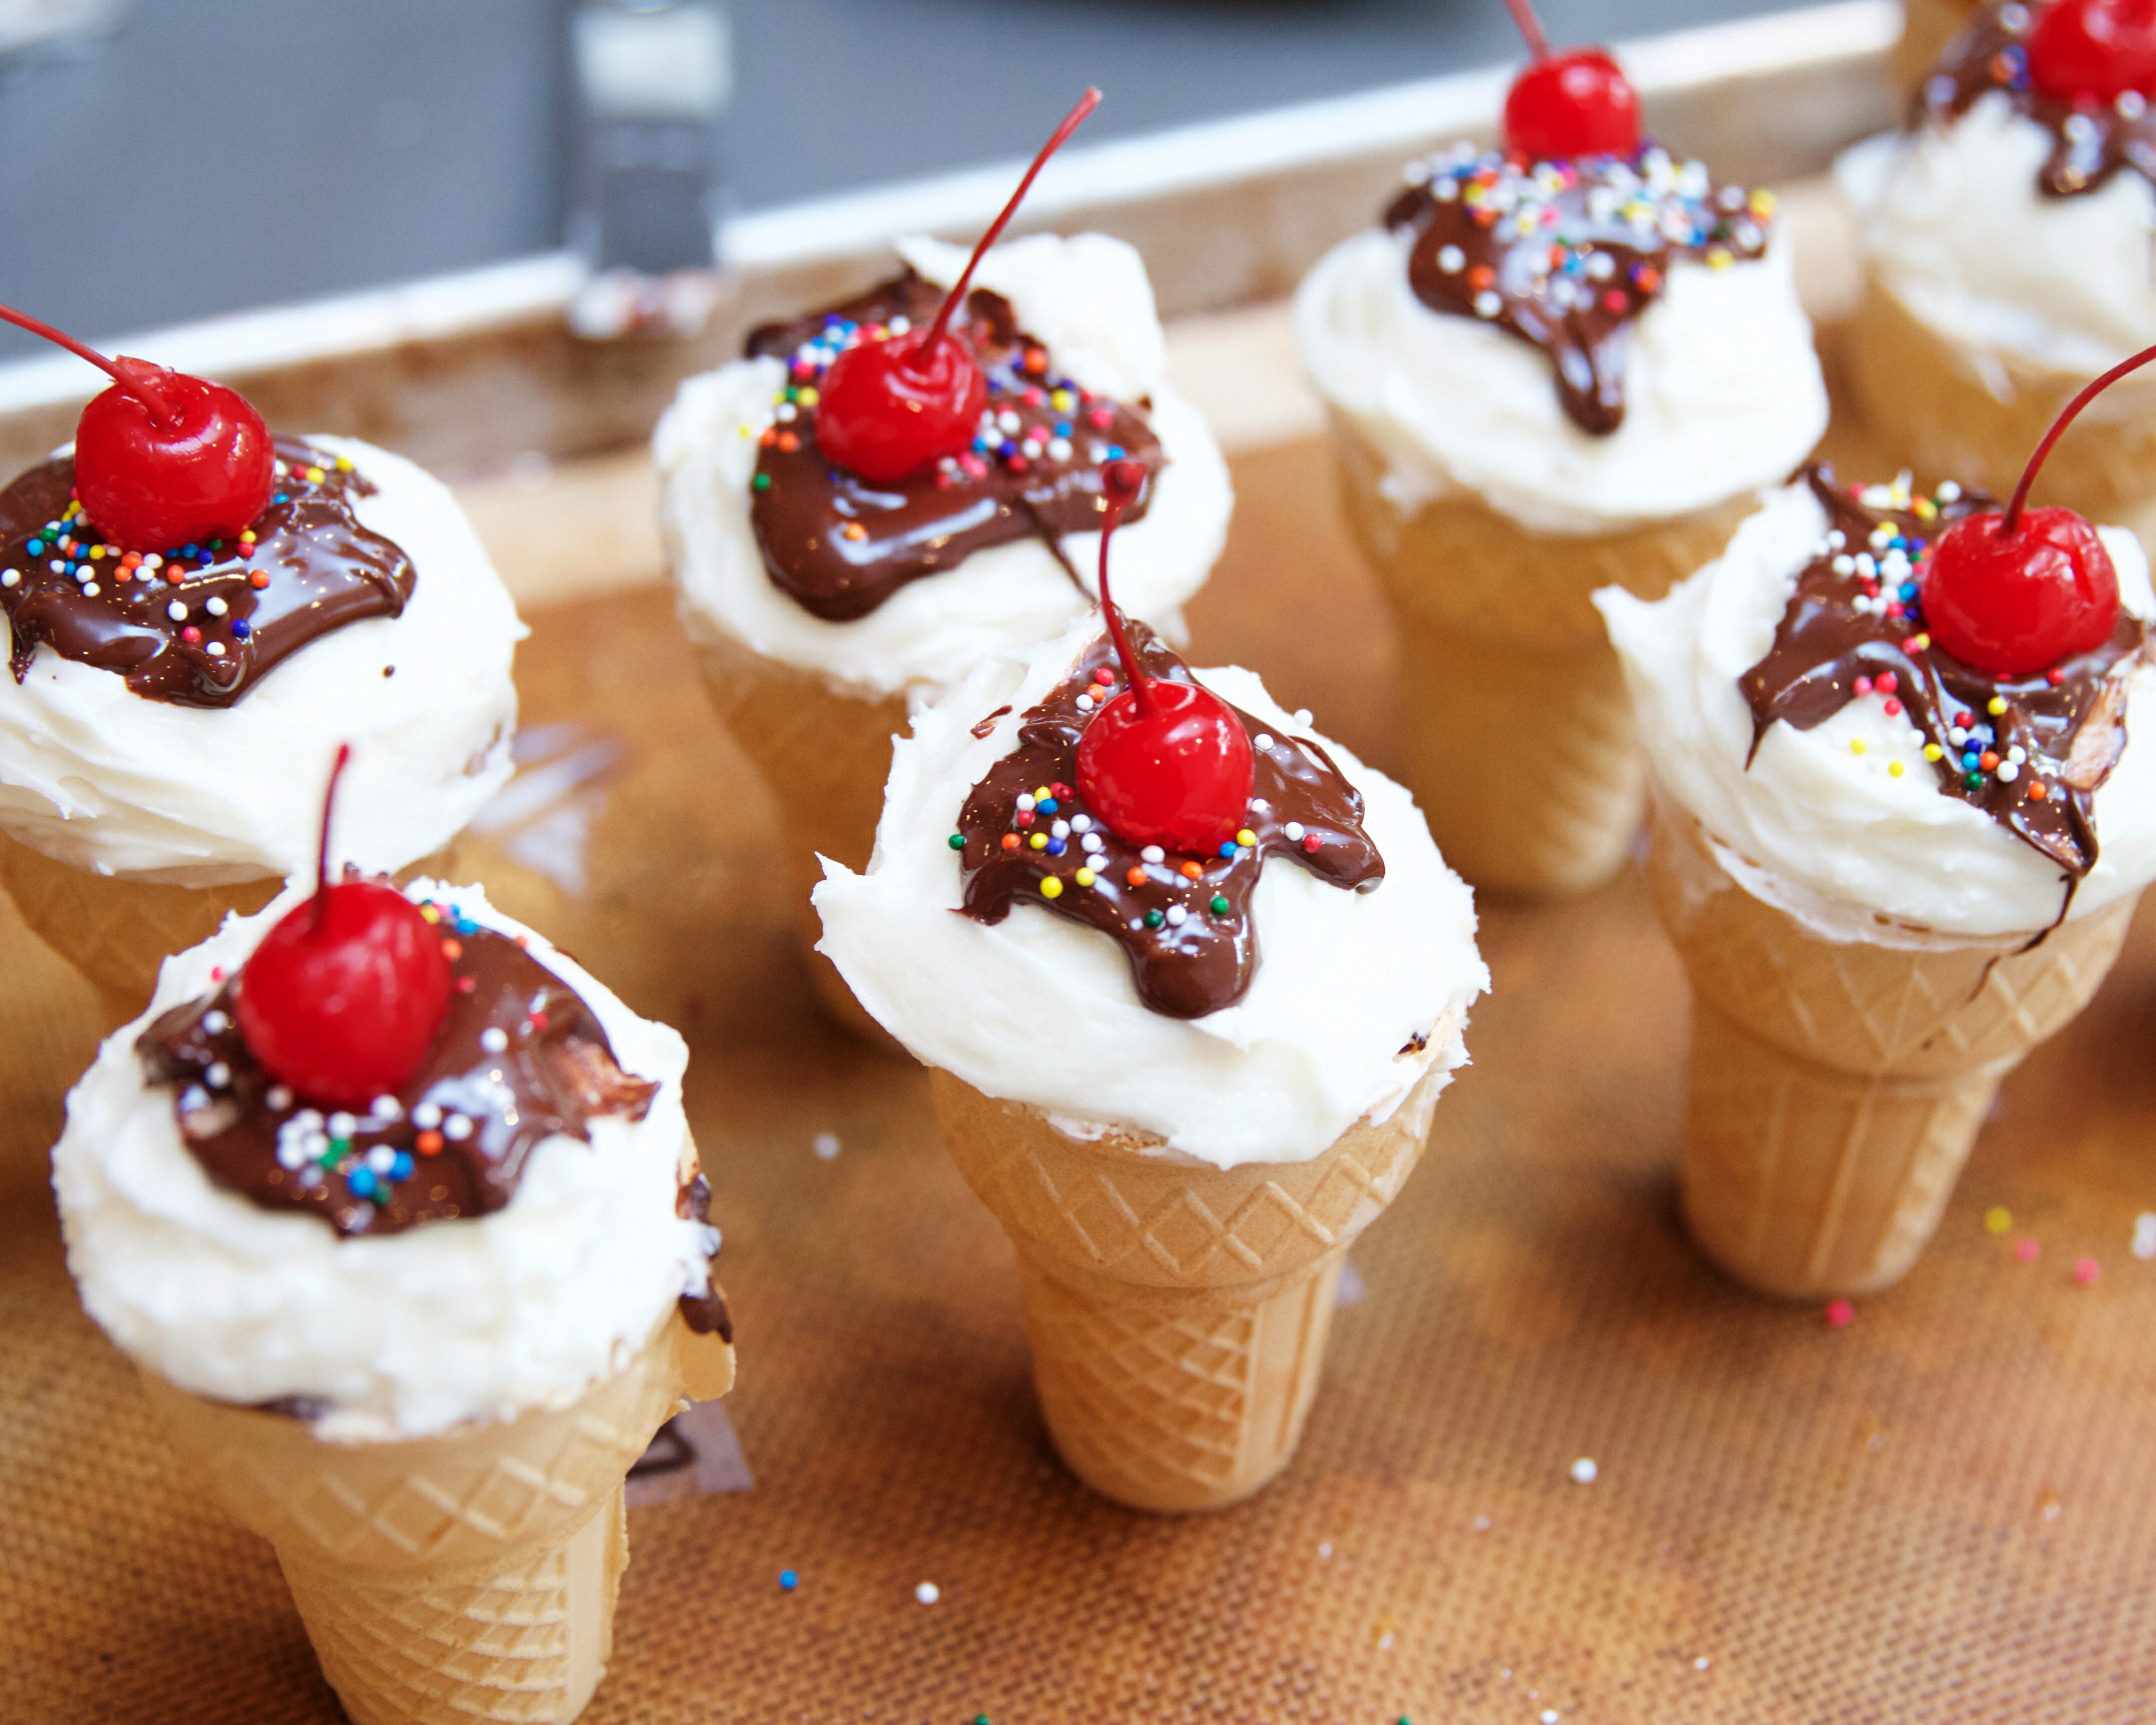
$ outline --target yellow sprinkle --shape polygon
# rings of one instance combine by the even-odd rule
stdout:
[[[2003,715],[2007,709],[2007,703],[2004,697],[1999,695],[1994,695],[1986,705],[1986,712],[1993,716]]]
[[[2012,1224],[2010,1212],[2006,1208],[1994,1206],[1986,1210],[1983,1219],[1983,1225],[1987,1233],[2000,1237],[2010,1231]]]
[[[1935,762],[1942,758],[1944,752],[1940,745],[1933,743],[1926,743],[1923,748],[1922,752],[1926,761]]]
[[[1709,250],[1705,259],[1713,270],[1727,269],[1733,262],[1733,255],[1724,248],[1718,247]]]
[[[1040,889],[1044,897],[1054,900],[1061,895],[1063,888],[1062,880],[1055,876],[1047,876],[1040,882]]]
[[[336,459],[335,465],[340,472],[347,472],[353,470],[353,463],[349,457],[340,455]]]
[[[305,478],[311,482],[319,482],[325,478],[325,471],[320,465],[312,465],[305,470]]]
[[[1918,497],[1913,504],[1913,510],[1919,518],[1928,521],[1934,518],[1938,512],[1935,504],[1928,498]]]
[[[798,404],[805,407],[812,407],[816,405],[820,398],[818,390],[812,386],[806,386],[798,390],[796,398]]]
[[[1748,201],[1749,207],[1755,215],[1764,218],[1772,218],[1777,208],[1777,198],[1770,190],[1758,189],[1752,192]]]
[[[744,423],[738,427],[738,432],[740,436],[746,438],[755,434],[751,428],[748,424]]]
[[[106,554],[107,548],[104,544],[91,547],[90,556],[93,560],[102,559]]]
[[[1074,877],[1077,884],[1081,887],[1089,887],[1093,885],[1096,877],[1092,869],[1080,867],[1076,873]]]
[[[1247,847],[1256,845],[1257,839],[1254,831],[1246,828],[1235,833],[1235,842],[1239,845]]]
[[[257,534],[251,529],[243,530],[239,537],[242,543],[253,543],[257,541]]]
[[[1865,739],[1860,737],[1851,739],[1849,744],[1850,752],[1855,755],[1861,755],[1866,752],[1867,746]]]
[[[1046,785],[1036,786],[1034,794],[1037,801],[1049,799],[1052,793],[1050,787]]]
[[[419,908],[419,912],[423,920],[431,924],[438,923],[440,919],[439,913],[432,905],[424,905]]]
[[[1044,850],[1048,842],[1048,834],[1041,832],[1036,832],[1031,835],[1030,842],[1031,847],[1037,850]]]
[[[1904,775],[1905,769],[1903,762],[1896,760],[1889,763],[1888,768],[1889,777],[1898,778]]]
[[[1076,406],[1076,397],[1069,390],[1058,390],[1051,395],[1051,404],[1060,412],[1067,412]]]

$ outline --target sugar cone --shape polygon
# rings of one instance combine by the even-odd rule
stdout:
[[[203,1400],[145,1372],[145,1390],[183,1462],[232,1517],[272,1541],[325,1673],[355,1725],[471,1725],[475,1720],[563,1725],[580,1714],[607,1667],[618,1582],[628,1559],[621,1483],[660,1424],[691,1399],[723,1393],[732,1380],[732,1348],[670,1316],[633,1360],[569,1407],[404,1442],[341,1444],[317,1440],[305,1420]]]
[[[1432,1108],[1446,1075],[1433,1071],[1387,1123],[1359,1122],[1309,1163],[1217,1169],[1173,1163],[1143,1152],[1159,1141],[1120,1133],[1086,1144],[1061,1135],[1038,1108],[994,1100],[939,1069],[931,1085],[942,1135],[967,1182],[992,1210],[1019,1250],[1025,1312],[1041,1403],[1055,1444],[1074,1472],[1100,1493],[1136,1508],[1179,1512],[1225,1506],[1257,1492],[1292,1459],[1316,1386],[1347,1247],[1396,1195],[1423,1153]]]
[[[1742,885],[1696,818],[1659,795],[1654,801],[1648,871],[1657,907],[1689,969],[1695,995],[1695,1034],[1681,1188],[1684,1217],[1700,1250],[1732,1276],[1764,1292],[1797,1297],[1872,1293],[1900,1280],[1928,1241],[2004,1075],[2084,1007],[2116,958],[2134,908],[2129,898],[2062,925],[2031,950],[2026,935],[1960,943],[1879,922],[1880,940],[1831,941]]]
[[[1347,524],[1386,587],[1400,630],[1407,780],[1447,861],[1476,886],[1525,894],[1559,894],[1590,887],[1614,872],[1627,855],[1644,807],[1644,778],[1621,668],[1590,595],[1610,583],[1654,599],[1723,550],[1739,522],[1757,506],[1750,495],[1639,531],[1579,536],[1532,534],[1464,492],[1434,499],[1406,519],[1380,489],[1385,460],[1351,423],[1334,417]]]
[[[1849,384],[1864,427],[1878,446],[1894,450],[1925,482],[1949,478],[2003,498],[2010,495],[2029,456],[2065,405],[2090,379],[2085,373],[2038,366],[2008,353],[1963,351],[1913,315],[1875,277],[1867,275],[1863,297],[1846,333]],[[2149,516],[2156,503],[2156,419],[2139,409],[2151,398],[2130,383],[2069,427],[2043,468],[2032,492],[2036,502],[2063,504],[2098,522],[2124,522],[2149,539]],[[2138,406],[2119,414],[2121,397]]]
[[[698,651],[707,686],[724,723],[767,786],[779,812],[792,912],[818,1002],[838,1025],[867,1043],[894,1051],[898,1045],[862,1008],[830,960],[814,950],[822,930],[810,896],[822,876],[819,854],[861,873],[869,862],[891,766],[892,738],[910,725],[906,701],[900,694],[874,699],[848,694],[820,677],[757,655],[730,638],[699,630]]]
[[[25,925],[88,980],[100,997],[109,1029],[131,1021],[149,1004],[163,959],[208,940],[231,913],[253,914],[275,898],[286,882],[270,874],[237,884],[191,887],[101,875],[57,861],[0,833],[0,880]],[[454,845],[399,871],[399,879],[427,875],[443,878],[453,872]]]

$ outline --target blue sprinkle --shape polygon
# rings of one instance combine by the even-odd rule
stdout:
[[[33,539],[28,541],[25,548],[27,553],[33,556],[42,554],[44,547],[43,540]]]
[[[369,1168],[362,1166],[350,1173],[347,1177],[348,1187],[354,1195],[362,1198],[369,1198],[376,1188],[376,1178],[374,1172]]]
[[[454,924],[456,932],[459,936],[468,938],[478,932],[478,925],[466,918],[459,916]]]
[[[244,619],[234,619],[231,625],[231,633],[236,640],[244,640],[249,638],[252,632],[251,625]]]
[[[1116,444],[1110,444],[1107,448],[1107,459],[1123,459],[1126,452],[1122,445]]]
[[[1237,852],[1237,846],[1233,843],[1224,841],[1219,845],[1218,854],[1224,859],[1233,859]]]
[[[797,1588],[799,1583],[799,1577],[792,1568],[781,1570],[779,1577],[779,1584],[783,1590],[791,1591]]]
[[[1919,590],[1915,582],[1903,582],[1898,589],[1898,596],[1905,603],[1912,602],[1917,598]]]
[[[290,501],[289,493],[278,493],[272,497],[271,501],[273,505],[277,505],[284,504]]]
[[[1059,805],[1057,799],[1053,797],[1039,799],[1035,806],[1035,812],[1039,815],[1053,815],[1057,810]]]
[[[1052,837],[1048,840],[1046,848],[1047,854],[1054,856],[1060,856],[1066,853],[1068,843],[1064,839]]]
[[[1055,426],[1054,434],[1059,437],[1068,438],[1073,435],[1074,428],[1069,422],[1060,422]],[[31,548],[35,550],[35,545]]]
[[[400,1182],[407,1181],[412,1178],[415,1167],[411,1153],[399,1151],[396,1155],[390,1173],[390,1179]]]
[[[1000,445],[998,452],[1006,458],[1016,455],[1019,450],[1019,446],[1015,440],[1005,439]]]

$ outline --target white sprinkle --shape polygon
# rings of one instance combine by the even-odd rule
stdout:
[[[2011,760],[2001,761],[1996,769],[1996,778],[2003,783],[2009,783],[2018,778],[2020,771],[2019,764]]]
[[[1252,746],[1260,752],[1269,751],[1274,745],[1274,739],[1269,733],[1259,732],[1252,739]]]
[[[1938,501],[1949,502],[1958,500],[1963,493],[1957,481],[1948,480],[1941,483],[1936,489],[1935,496]]]
[[[798,407],[793,403],[781,403],[775,410],[774,417],[780,423],[793,423],[798,417]]]
[[[1186,917],[1186,910],[1180,905],[1171,905],[1165,913],[1166,922],[1171,926],[1180,926]]]
[[[164,560],[160,553],[151,553],[142,558],[140,566],[143,570],[154,571],[162,566]]]
[[[1141,848],[1140,857],[1143,862],[1151,864],[1158,864],[1164,861],[1164,850],[1158,845],[1149,845]]]
[[[841,1145],[837,1136],[829,1132],[816,1134],[812,1142],[812,1151],[818,1159],[828,1162],[836,1159],[840,1153]]]
[[[371,1148],[366,1155],[366,1164],[374,1173],[383,1174],[390,1172],[394,1167],[396,1151],[388,1145],[378,1145]]]
[[[915,1588],[915,1596],[918,1602],[924,1605],[932,1605],[940,1599],[940,1589],[934,1582],[924,1581]]]
[[[1558,1725],[1560,1718],[1559,1712],[1554,1709],[1544,1709],[1539,1716],[1540,1725]]]
[[[395,1096],[384,1094],[374,1098],[370,1106],[370,1114],[376,1121],[393,1122],[399,1119],[403,1111]]]
[[[1305,829],[1302,823],[1290,821],[1284,825],[1283,834],[1290,842],[1299,843],[1304,835]]]
[[[1599,1472],[1598,1464],[1591,1458],[1581,1457],[1572,1462],[1569,1472],[1573,1481],[1580,1484],[1588,1484],[1595,1481]]]
[[[1711,1661],[1707,1656],[1699,1656],[1693,1662],[1694,1669],[1703,1672],[1709,1669]]]
[[[1069,838],[1072,829],[1069,821],[1059,818],[1052,823],[1051,836],[1057,838]]]
[[[1832,548],[1838,550],[1844,548],[1846,543],[1845,533],[1838,528],[1829,532],[1827,536],[1827,544]]]
[[[67,573],[67,563],[65,558],[54,558],[49,560],[48,567],[52,573]]]
[[[101,591],[100,584],[93,580],[82,582],[80,590],[84,596],[97,596]],[[213,651],[222,650],[214,647]]]
[[[1089,691],[1079,693],[1075,703],[1080,711],[1090,712],[1095,704],[1092,696]]]
[[[2156,1212],[2145,1212],[2136,1217],[2131,1247],[2132,1255],[2138,1260],[2145,1261],[2156,1258]]]
[[[1015,805],[1020,812],[1031,812],[1036,806],[1036,798],[1030,793],[1022,793],[1016,798]]]
[[[231,1069],[228,1063],[220,1061],[212,1064],[205,1072],[205,1080],[212,1089],[221,1090],[230,1086],[232,1076]]]
[[[222,597],[212,596],[206,603],[205,609],[212,615],[221,617],[227,614],[229,607],[226,601]]]
[[[1334,1548],[1331,1542],[1327,1541],[1320,1544],[1318,1551],[1320,1558],[1328,1560],[1332,1557]]]
[[[508,1044],[507,1034],[499,1026],[490,1026],[482,1031],[478,1040],[482,1049],[488,1053],[497,1054],[504,1052]]]
[[[1010,410],[1005,410],[997,415],[997,428],[1007,433],[1016,433],[1021,428],[1022,423],[1018,414]]]
[[[1090,817],[1082,812],[1072,817],[1072,823],[1073,830],[1082,833],[1088,832],[1092,825]]]
[[[1440,270],[1448,275],[1458,273],[1465,265],[1465,254],[1459,246],[1449,244],[1441,248],[1437,259]]]
[[[2019,745],[2014,745],[2007,751],[2007,758],[2016,764],[2025,763],[2027,757],[2025,748]]]
[[[1088,853],[1096,853],[1104,848],[1104,842],[1098,834],[1090,832],[1085,832],[1080,839],[1081,848]]]
[[[1311,710],[1306,707],[1297,709],[1291,716],[1294,723],[1299,727],[1306,727],[1311,724],[1313,716]]]
[[[272,1110],[281,1112],[290,1108],[295,1100],[293,1093],[287,1086],[279,1085],[271,1088],[265,1100]]]
[[[2123,118],[2131,121],[2141,119],[2148,109],[2146,99],[2138,90],[2126,90],[2117,97],[2114,104],[2116,112]]]
[[[1052,460],[1062,462],[1070,460],[1074,452],[1074,446],[1068,438],[1058,436],[1051,438],[1047,446],[1047,453]]]
[[[0,572],[0,586],[11,588],[19,584],[21,576],[18,570],[10,568]]]
[[[908,333],[912,327],[910,319],[902,315],[893,318],[888,321],[886,327],[889,332],[896,335],[902,335]]]
[[[205,1032],[211,1035],[221,1035],[230,1028],[230,1017],[220,1009],[212,1009],[203,1016],[202,1025]]]
[[[1969,734],[1966,728],[1957,724],[1951,727],[1948,732],[1949,742],[1958,747],[1966,743]]]
[[[1492,290],[1485,289],[1476,294],[1472,303],[1474,312],[1480,317],[1488,320],[1497,318],[1503,309],[1502,301],[1498,294]]]
[[[469,1118],[458,1113],[449,1115],[442,1124],[441,1130],[446,1138],[452,1141],[459,1142],[469,1138],[473,1130],[473,1125]]]
[[[297,1176],[300,1185],[306,1189],[313,1189],[324,1184],[324,1173],[319,1167],[310,1165],[302,1168]]]
[[[442,1115],[439,1107],[430,1103],[423,1103],[412,1109],[411,1118],[414,1125],[423,1130],[430,1130],[438,1127],[441,1123]]]
[[[207,644],[207,651],[210,656],[221,657],[225,655],[227,649],[224,642],[213,641]],[[94,592],[95,588],[86,588],[85,592]]]
[[[189,613],[187,607],[183,602],[176,599],[170,602],[167,608],[167,616],[175,621],[184,621]]]
[[[329,1116],[326,1124],[329,1135],[334,1138],[349,1138],[357,1131],[359,1123],[356,1117],[349,1112],[340,1111]]]

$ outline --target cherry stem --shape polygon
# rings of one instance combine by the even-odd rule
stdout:
[[[326,788],[318,863],[318,889],[312,908],[311,933],[320,933],[328,911],[331,828],[332,815],[338,783],[350,759],[352,750],[349,742],[341,741]]]
[[[1126,496],[1110,486],[1104,489],[1105,515],[1101,530],[1098,588],[1101,605],[1109,632],[1123,666],[1140,713],[1149,717],[1154,712],[1150,681],[1129,643],[1119,611],[1110,597],[1108,583],[1109,544],[1113,531],[1126,507],[1135,500],[1135,487]]]
[[[1540,62],[1548,60],[1552,52],[1550,43],[1529,0],[1506,0],[1507,7],[1528,46],[1533,60]]]
[[[169,425],[173,418],[169,405],[158,390],[139,375],[132,376],[122,371],[118,363],[52,326],[0,303],[0,319],[56,344],[107,373],[124,393],[141,403],[159,426]]]
[[[2151,346],[2107,371],[2083,388],[2063,410],[2037,446],[2026,465],[1998,528],[2000,535],[2009,535],[2016,530],[2028,494],[2035,478],[2047,455],[2071,423],[2086,406],[2111,385],[2156,358],[2156,346]]]
[[[924,364],[945,338],[954,310],[962,303],[979,262],[1009,224],[1041,170],[1102,99],[1098,88],[1089,86],[1035,158],[1003,210],[977,243],[962,275],[946,297],[927,338],[918,352]]]

